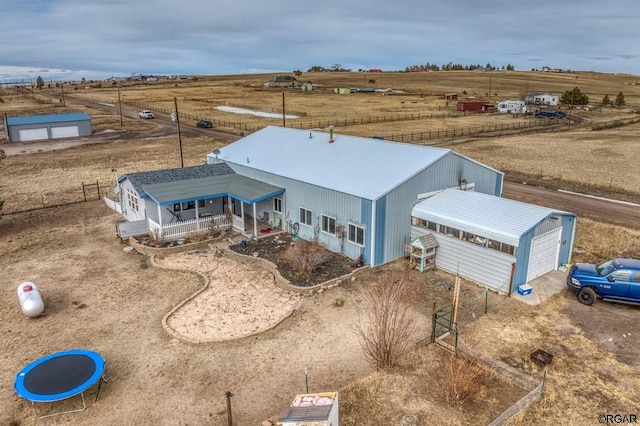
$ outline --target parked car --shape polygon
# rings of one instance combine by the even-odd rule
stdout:
[[[551,119],[560,118],[564,118],[566,117],[566,113],[562,111],[552,110],[543,110],[535,113],[535,118],[546,118]]]
[[[154,115],[152,111],[148,110],[144,110],[139,112],[139,117],[145,119],[153,119],[154,117]]]
[[[196,125],[199,128],[212,128],[212,122],[208,120],[199,120]]]
[[[598,297],[606,300],[640,304],[640,260],[620,258],[616,258],[598,265],[581,263],[571,266],[568,273],[566,282],[568,287],[576,293],[579,301],[586,305],[592,305]]]

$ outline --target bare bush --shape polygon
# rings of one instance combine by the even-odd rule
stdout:
[[[323,246],[316,242],[300,240],[295,242],[292,246],[287,249],[283,255],[283,260],[290,265],[294,272],[299,277],[308,278],[313,272],[317,268],[328,260],[330,256],[330,252]]]
[[[436,372],[435,379],[445,402],[451,406],[458,406],[462,404],[470,398],[478,394],[482,389],[482,384],[489,372],[485,366],[480,363],[478,359],[472,356],[467,357],[455,353],[447,352]]]
[[[395,365],[403,355],[407,354],[413,348],[412,339],[417,329],[417,324],[415,316],[411,311],[409,302],[412,298],[415,292],[410,282],[391,273],[384,273],[375,284],[366,289],[365,293],[366,313],[366,321],[360,320],[357,330],[365,357],[376,365],[376,369],[380,370]]]

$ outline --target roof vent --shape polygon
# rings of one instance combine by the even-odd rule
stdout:
[[[330,136],[329,143],[334,143],[334,127],[332,124],[330,127],[329,125],[330,132]]]

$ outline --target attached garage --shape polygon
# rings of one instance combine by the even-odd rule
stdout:
[[[5,126],[7,135],[10,142],[26,142],[42,140],[87,136],[92,135],[91,121],[90,117],[84,112],[76,112],[72,113],[50,114],[12,117],[6,117]]]
[[[455,273],[502,293],[514,293],[519,286],[547,273],[570,261],[575,232],[576,216],[570,213],[515,201],[481,193],[456,189],[446,189],[416,204],[412,211],[411,237],[415,238],[430,233],[436,238],[438,245],[436,267]]]

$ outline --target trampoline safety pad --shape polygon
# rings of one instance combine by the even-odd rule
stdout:
[[[85,410],[86,404],[84,398],[84,392],[99,381],[97,399],[104,376],[105,361],[99,353],[81,349],[75,349],[52,354],[39,359],[26,366],[17,374],[14,387],[19,396],[31,402],[36,413],[35,403],[49,403],[64,400],[80,394],[82,398],[83,408],[38,417],[43,417]]]

